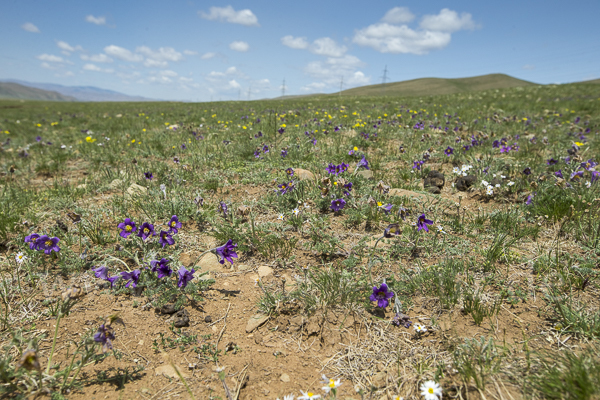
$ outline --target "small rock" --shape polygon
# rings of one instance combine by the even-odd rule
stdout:
[[[378,389],[384,388],[386,386],[387,382],[387,374],[384,372],[379,372],[374,375],[371,379],[372,384]]]
[[[143,196],[147,194],[148,190],[147,188],[134,183],[126,190],[128,197],[139,196]]]
[[[303,169],[299,168],[295,168],[297,169],[294,169],[294,175],[300,180],[313,180],[315,179],[315,175],[310,171]]]
[[[198,265],[203,272],[212,271],[222,272],[224,268],[230,265],[226,260],[224,264],[219,263],[219,259],[216,255],[211,253],[207,253],[199,260]]]
[[[189,314],[186,309],[181,309],[175,314],[175,318],[174,325],[176,328],[189,327],[189,321],[190,323]]]
[[[364,170],[357,172],[356,176],[357,174],[365,179],[370,179],[368,180],[374,179],[374,176],[372,171],[370,170]]]
[[[174,306],[173,304],[164,304],[160,309],[160,313],[169,315],[174,314],[178,311],[177,310]]]
[[[460,191],[466,191],[475,183],[476,179],[477,178],[473,175],[466,175],[468,176],[459,177],[455,182],[455,187]]]
[[[294,332],[299,331],[302,327],[304,323],[304,320],[302,316],[299,315],[289,320],[290,326],[290,331]]]
[[[261,266],[260,266],[257,271],[260,278],[264,278],[273,274],[273,269],[265,265]]]
[[[290,378],[288,374],[284,373],[280,376],[280,380],[285,383],[289,383],[290,382]]]
[[[159,367],[155,368],[155,375],[158,376],[163,375],[168,377],[171,378],[179,379],[179,377],[173,366],[169,365],[164,365]],[[185,372],[179,369],[178,369],[181,376],[185,378],[190,377]]]
[[[432,194],[441,194],[441,189],[439,187],[435,186],[431,186],[426,188],[427,192],[431,193]]]
[[[432,170],[428,174],[423,183],[424,188],[435,187],[442,189],[445,183],[445,178],[443,174],[441,172]]]
[[[209,314],[209,316],[206,316],[204,319],[205,323],[210,323],[212,322],[212,318]]]
[[[181,264],[182,264],[186,267],[192,267],[197,258],[197,255],[191,253],[185,252],[180,254],[179,260]]]
[[[119,179],[115,179],[107,186],[112,190],[116,190],[120,188],[122,186],[123,182],[123,181]]]
[[[269,316],[262,314],[256,314],[249,318],[246,328],[246,333],[250,333],[265,323],[269,318]]]

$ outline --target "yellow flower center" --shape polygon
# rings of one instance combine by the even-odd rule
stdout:
[[[35,242],[37,238],[34,237],[30,239],[32,240],[30,241]]]
[[[127,225],[125,229],[126,231],[131,232],[132,230],[132,226],[128,225]]]
[[[23,255],[18,255],[19,260],[20,259],[23,259]]]
[[[149,228],[144,228],[144,233],[149,233]]]
[[[356,151],[359,149],[356,147],[354,147],[353,150]]]
[[[377,204],[380,208],[382,205],[382,203],[381,202],[377,202]]]
[[[171,224],[172,227],[175,227],[176,225],[176,221],[172,221]]]
[[[50,246],[54,243],[50,240],[49,240],[44,243],[48,246]]]
[[[330,379],[329,386],[331,388],[335,388],[335,383],[333,379]]]
[[[307,394],[309,397],[310,399],[313,395],[313,393],[309,392]]]
[[[433,394],[434,392],[434,390],[431,386],[428,390],[428,393]]]

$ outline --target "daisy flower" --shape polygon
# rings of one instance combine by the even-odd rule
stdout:
[[[27,260],[27,256],[24,255],[23,252],[19,252],[15,257],[15,259],[18,264],[22,264],[23,262]]]
[[[292,394],[284,396],[283,400],[294,400],[294,396],[295,395]],[[277,400],[280,400],[278,397]]]
[[[326,384],[326,386],[322,387],[322,390],[327,394],[328,394],[333,390],[335,391],[342,384],[340,378],[336,381],[332,379],[328,379],[323,373],[322,378],[322,382]]]
[[[301,391],[302,395],[303,396],[298,397],[298,400],[312,400],[321,398],[321,396],[316,394],[314,394],[311,392],[305,392]]]
[[[439,233],[446,234],[446,232],[444,231],[442,226],[440,225],[437,226],[438,232]]]
[[[279,214],[278,218],[276,219],[283,221],[284,217],[284,214]]]
[[[486,191],[486,195],[491,196],[494,194],[493,188],[491,185],[487,187]]]
[[[414,330],[419,334],[424,333],[428,330],[427,329],[424,325],[417,323],[416,323],[414,327]]]
[[[300,212],[301,211],[297,208],[296,207],[293,211],[294,215],[297,216]]]
[[[440,385],[433,380],[429,380],[424,383],[420,386],[421,395],[425,397],[425,400],[438,400],[438,396],[440,399],[442,395],[442,389]]]

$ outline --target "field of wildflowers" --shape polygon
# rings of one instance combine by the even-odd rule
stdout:
[[[600,395],[600,180],[600,84],[571,84],[484,91],[433,97],[323,97],[276,101],[193,103],[69,103],[0,101],[0,397],[95,398],[277,399],[543,399],[597,399]]]

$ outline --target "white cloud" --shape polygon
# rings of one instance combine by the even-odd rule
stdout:
[[[220,78],[225,76],[225,73],[222,72],[212,71],[208,74],[209,79],[210,78]]]
[[[98,25],[105,25],[106,23],[106,18],[102,16],[98,17],[96,17],[92,15],[88,15],[85,17],[85,21]]]
[[[41,65],[42,68],[49,69],[53,70],[56,69],[56,66],[50,65],[50,64],[46,62],[42,62]]]
[[[244,52],[248,51],[249,47],[249,44],[245,42],[241,41],[233,41],[229,46],[230,49],[240,52]]]
[[[257,82],[259,84],[257,85],[266,86],[270,86],[270,82],[269,79],[265,78],[266,79],[262,79]]]
[[[332,39],[328,37],[316,39],[310,47],[310,51],[315,54],[328,56],[331,57],[340,57],[346,52],[347,48],[344,46],[340,46]]]
[[[457,12],[446,8],[443,8],[438,15],[425,15],[420,23],[420,27],[427,30],[453,33],[460,30],[472,30],[478,28],[478,26],[472,19],[471,13],[463,13],[459,16]]]
[[[327,86],[325,83],[321,82],[313,82],[313,83],[306,85],[301,88],[302,91],[309,92],[319,92],[325,89]]]
[[[408,23],[415,19],[415,15],[411,13],[407,7],[395,7],[388,11],[385,15],[381,20],[381,21],[393,24],[397,24]]]
[[[197,51],[187,50],[187,49],[183,51],[184,54],[190,56],[198,55],[198,52]]]
[[[440,49],[446,47],[450,42],[451,36],[448,32],[430,31],[428,30],[416,31],[405,25],[398,26],[385,23],[376,23],[356,32],[354,37],[353,42],[363,46],[371,47],[376,50],[383,53],[400,53],[425,54],[432,50]]]
[[[52,55],[44,53],[36,57],[38,59],[45,62],[56,63],[60,63],[73,64],[73,63],[67,60],[66,60],[59,56]]]
[[[260,26],[257,18],[251,10],[247,9],[236,11],[230,6],[225,7],[211,7],[208,14],[202,11],[198,14],[203,18],[209,20],[216,20],[248,26]]]
[[[161,71],[160,74],[162,76],[173,77],[177,77],[178,75],[175,71],[169,70],[164,70],[166,71]]]
[[[64,53],[68,55],[72,52],[79,51],[83,51],[82,47],[78,45],[74,47],[63,41],[57,41],[57,45],[63,52]]]
[[[523,66],[522,69],[527,70],[533,70],[535,69],[535,65],[529,64],[527,64]]]
[[[169,77],[163,76],[153,76],[148,78],[148,80],[151,82],[165,84],[171,83],[172,81]]]
[[[124,48],[115,45],[111,45],[104,48],[104,52],[109,55],[121,60],[133,62],[140,62],[144,59],[141,55],[132,53],[132,52]]]
[[[40,33],[40,30],[32,23],[29,22],[25,23],[20,27],[26,31],[33,33]]]
[[[200,58],[205,60],[210,59],[216,56],[216,53],[212,52],[208,52],[200,56],[202,57]]]
[[[114,69],[104,69],[97,66],[93,64],[89,63],[87,64],[86,64],[81,68],[86,71],[100,72],[109,73],[114,73]]]
[[[225,73],[228,74],[237,74],[239,72],[235,66],[232,66],[227,69]]]
[[[109,57],[105,54],[101,53],[102,54],[90,55],[82,54],[81,53],[80,58],[85,61],[89,61],[99,63],[110,63],[114,61],[113,59]]]
[[[237,89],[241,88],[241,85],[235,80],[230,80],[228,83],[228,88],[233,89]]]
[[[308,42],[307,42],[305,37],[301,37],[295,38],[290,35],[288,35],[281,38],[281,40],[282,44],[288,47],[295,49],[304,49],[308,48],[309,44]]]
[[[182,82],[188,83],[193,82],[193,78],[183,77],[181,77],[178,79]]]
[[[158,61],[171,61],[175,62],[179,61],[183,59],[183,54],[170,47],[161,47],[155,51],[146,46],[141,46],[136,48],[136,52],[143,54],[148,58]]]
[[[328,57],[325,62],[319,61],[311,62],[304,68],[304,72],[312,78],[320,81],[306,86],[301,90],[321,90],[327,87],[332,87],[339,88],[342,77],[344,82],[344,88],[368,84],[370,81],[370,77],[366,77],[363,72],[356,70],[365,64],[355,56],[351,55],[346,55],[342,57]]]
[[[147,58],[149,59],[144,60],[143,65],[149,68],[167,68],[168,66],[168,62],[151,59]]]

